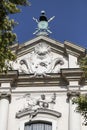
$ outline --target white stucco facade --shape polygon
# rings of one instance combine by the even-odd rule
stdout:
[[[27,42],[22,45],[15,45],[12,47],[12,51],[17,54],[17,60],[13,62],[10,63],[10,67],[11,65],[13,70],[8,70],[10,71],[6,74],[0,74],[0,85],[1,83],[0,90],[0,130],[25,130],[26,123],[41,122],[47,122],[51,123],[52,127],[52,130],[86,130],[87,128],[87,127],[82,125],[83,121],[82,117],[79,113],[75,112],[76,105],[72,105],[72,98],[78,96],[80,92],[81,93],[87,93],[87,84],[85,79],[83,83],[82,75],[83,73],[82,71],[79,67],[78,62],[79,58],[85,56],[85,48],[80,47],[74,44],[65,41],[64,44],[44,36],[39,36]]]

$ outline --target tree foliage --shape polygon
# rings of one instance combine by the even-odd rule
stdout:
[[[81,94],[80,96],[75,98],[73,101],[73,102],[77,104],[77,106],[76,110],[81,113],[81,114],[84,118],[84,124],[87,125],[87,94]],[[80,67],[83,71],[83,78],[86,79],[87,79],[87,56],[86,56],[82,58],[79,62]]]
[[[87,56],[86,56],[82,58],[79,62],[80,67],[83,71],[84,72],[83,75],[84,78],[87,78]]]
[[[73,99],[73,101],[76,105],[77,103],[76,111],[81,113],[81,114],[84,118],[84,125],[87,125],[87,94],[82,94],[84,95],[80,95],[80,96]]]
[[[13,29],[17,23],[12,19],[9,18],[9,15],[12,14],[19,13],[21,11],[19,7],[20,6],[24,6],[29,5],[28,0],[0,0],[0,72],[6,72],[8,69],[8,65],[5,63],[15,59],[16,58],[15,54],[12,53],[10,49],[10,46],[17,42],[16,38],[17,40],[17,38],[15,33],[13,33]]]

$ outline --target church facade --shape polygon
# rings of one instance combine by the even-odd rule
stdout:
[[[64,44],[54,40],[48,37],[46,31],[42,32],[40,31],[43,27],[43,29],[47,29],[46,25],[39,25],[40,30],[39,29],[37,33],[40,34],[35,38],[23,44],[18,45],[16,44],[12,47],[12,51],[17,54],[17,58],[16,61],[10,62],[10,66],[12,67],[12,70],[9,70],[7,74],[0,74],[0,130],[86,130],[87,128],[87,127],[83,125],[83,119],[81,115],[77,112],[75,111],[76,109],[76,104],[72,104],[72,99],[78,96],[81,94],[87,93],[87,85],[86,81],[82,78],[83,73],[81,69],[79,68],[78,61],[79,59],[86,55],[86,51],[85,48],[80,47],[72,43],[65,41]],[[40,22],[44,21],[43,20],[42,18]]]

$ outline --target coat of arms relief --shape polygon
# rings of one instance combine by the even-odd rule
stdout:
[[[43,111],[47,110],[51,111],[54,110],[54,106],[56,102],[56,93],[52,93],[48,98],[47,94],[45,95],[46,94],[41,94],[37,99],[35,96],[35,98],[31,96],[32,95],[28,93],[16,99],[16,102],[18,99],[21,104],[21,108],[20,106],[18,110],[17,109],[16,117],[18,118],[22,116],[24,116],[28,111],[30,121],[35,115],[36,117],[36,115],[39,110],[43,110]]]
[[[41,42],[39,43],[35,46],[34,51],[29,54],[27,58],[24,58],[18,61],[12,63],[13,70],[14,69],[20,70],[18,71],[21,72],[28,74],[34,73],[34,75],[46,75],[46,73],[58,73],[60,70],[60,66],[64,64],[63,58],[59,57],[54,58],[52,53],[51,48],[49,45],[44,42]]]

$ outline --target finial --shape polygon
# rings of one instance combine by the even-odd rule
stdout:
[[[41,16],[39,17],[39,21],[48,21],[46,16],[45,15],[45,11],[41,11]]]
[[[37,19],[33,17],[33,19],[37,24],[38,29],[37,27],[36,30],[33,34],[36,34],[37,36],[42,35],[47,36],[51,33],[52,33],[49,29],[49,25],[48,27],[49,22],[53,20],[55,16],[52,17],[48,20],[46,16],[46,14],[44,10],[43,11],[42,9],[41,14],[39,18],[39,20],[37,20]]]
[[[42,9],[41,14],[43,14],[44,16],[45,12],[44,9],[43,11]]]

